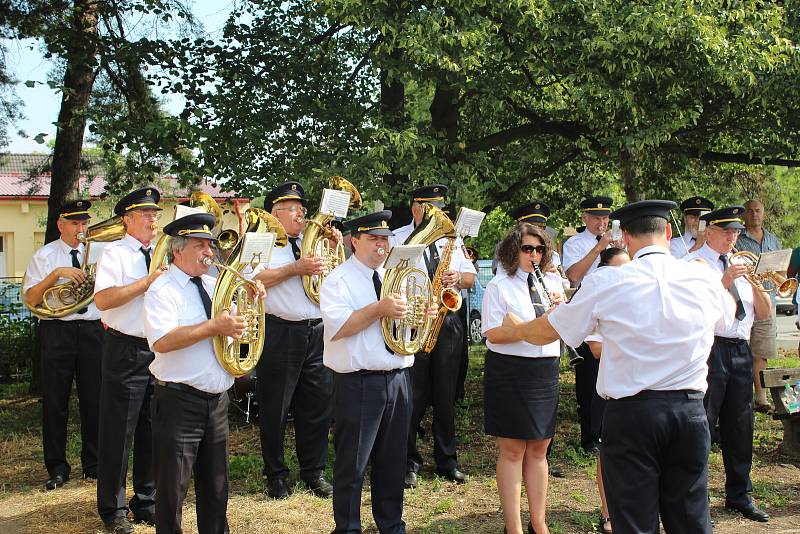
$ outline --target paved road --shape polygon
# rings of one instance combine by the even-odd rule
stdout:
[[[790,350],[797,350],[800,345],[800,331],[797,327],[795,322],[797,319],[797,315],[787,316],[780,314],[777,317],[777,338],[778,348],[781,348]]]

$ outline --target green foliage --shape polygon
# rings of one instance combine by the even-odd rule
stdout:
[[[0,300],[0,351],[0,380],[6,382],[12,380],[19,380],[19,376],[29,376],[35,345],[34,320],[20,302],[9,301],[6,297]],[[2,284],[1,289],[4,296],[11,292],[18,291],[18,285]]]

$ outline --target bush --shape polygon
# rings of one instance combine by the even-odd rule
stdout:
[[[35,320],[21,302],[9,302],[4,299],[0,301],[0,381],[7,382],[18,380],[22,376],[30,376],[32,359],[35,347]],[[7,289],[2,293],[7,293]]]

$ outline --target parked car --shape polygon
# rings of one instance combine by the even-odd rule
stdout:
[[[484,340],[481,332],[482,318],[482,301],[485,287],[491,279],[493,275],[491,269],[491,260],[478,260],[478,275],[474,287],[468,291],[469,297],[467,300],[468,339],[471,344],[481,344]]]
[[[797,313],[797,306],[794,302],[794,295],[786,297],[776,297],[776,314],[783,314],[787,316],[796,315]]]

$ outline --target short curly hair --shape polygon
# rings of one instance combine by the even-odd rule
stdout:
[[[542,272],[546,272],[550,266],[552,255],[552,246],[550,238],[546,231],[530,223],[522,222],[515,227],[503,238],[498,247],[498,260],[507,273],[514,276],[519,266],[519,256],[524,236],[538,237],[547,249],[543,255],[539,267]]]

